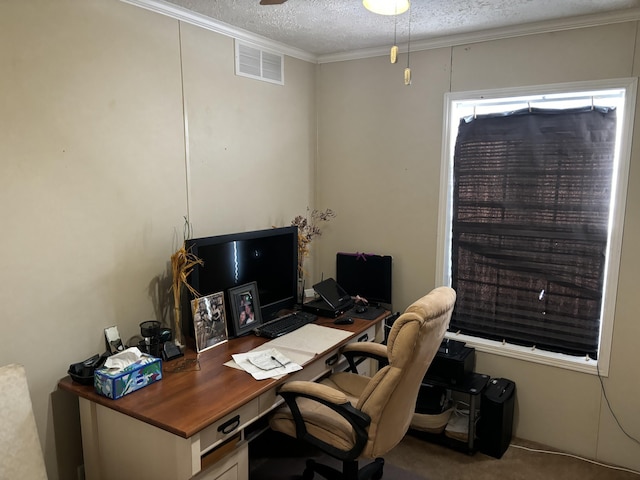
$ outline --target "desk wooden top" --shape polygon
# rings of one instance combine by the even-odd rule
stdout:
[[[232,359],[232,354],[247,352],[270,340],[256,335],[249,335],[233,339],[198,354],[190,350],[185,351],[185,359],[198,359],[200,368],[176,372],[171,372],[181,359],[163,363],[163,379],[116,400],[112,400],[96,393],[93,386],[85,386],[72,381],[68,376],[59,381],[59,387],[86,399],[115,410],[185,438],[190,437],[264,393],[287,381],[288,375],[278,379],[255,380],[251,375],[242,370],[223,365]],[[354,323],[350,325],[333,325],[333,319],[320,318],[314,323],[353,332],[353,335],[326,351],[320,353],[307,364],[349,341],[386,317],[390,312],[385,312],[373,321],[354,318]]]

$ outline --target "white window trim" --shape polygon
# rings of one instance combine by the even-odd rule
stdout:
[[[634,114],[636,109],[637,77],[605,80],[521,87],[503,89],[446,93],[444,100],[444,126],[443,130],[437,246],[436,273],[436,285],[451,285],[450,273],[445,271],[445,259],[450,258],[453,157],[455,138],[452,133],[457,130],[458,118],[452,118],[452,104],[466,100],[484,100],[558,93],[587,92],[607,89],[622,88],[626,90],[624,110],[618,120],[622,122],[619,130],[621,148],[617,156],[618,166],[614,178],[615,192],[613,197],[614,207],[611,217],[611,224],[619,227],[610,229],[610,234],[607,271],[604,284],[603,313],[602,317],[598,361],[540,350],[533,347],[526,347],[448,332],[446,337],[461,341],[479,351],[571,370],[604,376],[608,376],[614,323],[619,269],[620,263],[633,130]]]

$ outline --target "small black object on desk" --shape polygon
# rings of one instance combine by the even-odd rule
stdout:
[[[172,342],[168,341],[163,343],[162,356],[165,361],[170,361],[177,358],[181,357],[184,355],[180,348]]]
[[[344,317],[340,317],[335,320],[334,319],[334,324],[338,325],[342,325],[353,324],[354,322],[352,318],[350,317],[346,317],[342,316]]]

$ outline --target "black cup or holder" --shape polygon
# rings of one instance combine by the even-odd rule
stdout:
[[[161,330],[161,325],[159,321],[151,320],[140,323],[140,328],[141,336],[144,338],[138,343],[138,348],[142,351],[155,357],[161,357],[161,345],[162,343],[160,338]]]
[[[145,338],[154,337],[158,337],[160,332],[160,321],[151,320],[149,321],[145,321],[140,324],[140,329],[141,335]]]

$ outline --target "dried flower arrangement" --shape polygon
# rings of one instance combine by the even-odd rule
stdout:
[[[189,238],[190,226],[187,219],[185,218],[184,240],[181,248],[176,251],[171,257],[172,277],[172,285],[174,304],[174,339],[179,345],[183,345],[181,323],[181,295],[183,286],[187,288],[194,297],[200,297],[200,294],[188,283],[187,279],[192,272],[196,265],[204,265],[204,261],[185,249],[185,241]]]
[[[301,279],[304,275],[303,262],[306,257],[308,257],[310,252],[309,247],[314,238],[322,234],[319,223],[329,221],[336,216],[335,212],[331,209],[327,209],[323,211],[315,209],[311,210],[307,206],[307,211],[305,216],[299,215],[292,220],[291,225],[298,227],[298,274]]]

